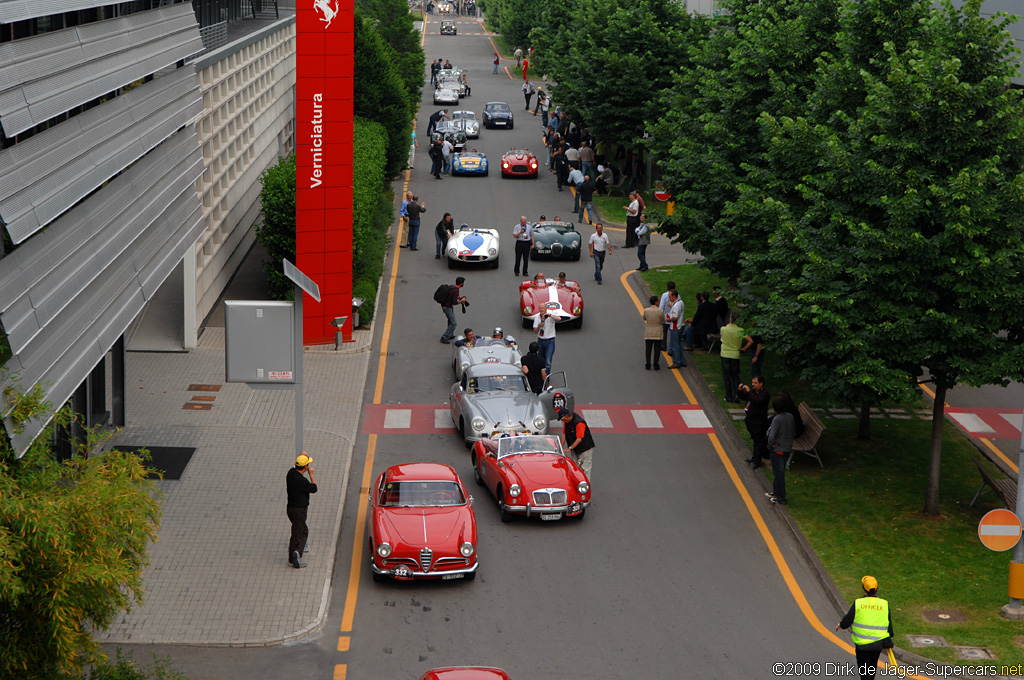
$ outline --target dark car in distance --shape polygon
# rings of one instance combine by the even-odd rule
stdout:
[[[483,119],[485,128],[492,129],[497,127],[501,127],[510,129],[514,129],[514,120],[511,106],[505,102],[489,102],[484,106]]]

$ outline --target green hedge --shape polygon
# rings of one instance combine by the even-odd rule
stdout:
[[[387,233],[394,216],[393,196],[387,183],[385,171],[388,135],[382,124],[356,116],[354,129],[353,228],[353,296],[365,299],[360,316],[361,324],[372,320],[376,305],[377,287],[383,271],[385,255],[388,243]]]

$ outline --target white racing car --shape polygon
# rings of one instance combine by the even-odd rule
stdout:
[[[499,259],[499,232],[495,229],[475,228],[463,223],[447,241],[446,250],[449,269],[453,268],[458,263],[488,263],[493,269],[498,269]]]

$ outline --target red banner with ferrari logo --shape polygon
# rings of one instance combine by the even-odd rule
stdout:
[[[337,317],[349,317],[342,329],[345,342],[352,341],[353,126],[354,0],[298,0],[296,9],[297,45],[296,83],[296,255],[298,268],[320,286],[321,302],[317,302],[307,295],[304,300],[303,336],[306,344],[334,343],[335,329],[330,323]]]

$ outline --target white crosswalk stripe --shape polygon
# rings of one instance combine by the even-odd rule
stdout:
[[[594,410],[580,409],[582,416],[592,428],[610,428],[613,426],[607,410],[602,409],[598,410]]]
[[[703,410],[679,409],[679,413],[687,427],[692,429],[707,428],[711,428],[712,426],[707,416]]]
[[[631,410],[632,417],[637,428],[652,428],[659,429],[664,427],[662,422],[657,412],[653,410]]]
[[[988,425],[982,418],[975,414],[962,412],[952,412],[948,415],[962,427],[969,432],[976,433],[993,433],[996,431]]]
[[[1022,415],[1019,413],[1000,413],[999,415],[1007,422],[1019,432],[1021,430],[1022,422]]]
[[[411,409],[388,409],[385,415],[383,427],[386,429],[408,429],[411,424]]]
[[[450,415],[448,409],[436,409],[434,412],[434,425],[435,429],[444,429],[453,427]]]

